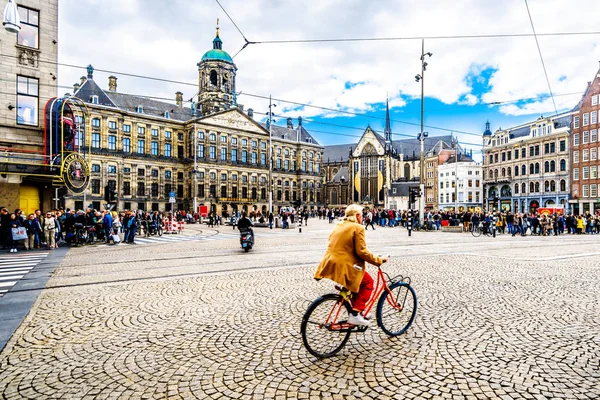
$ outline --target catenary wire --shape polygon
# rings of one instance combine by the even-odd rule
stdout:
[[[531,25],[533,33],[542,65],[545,76],[547,83],[550,95],[551,95],[556,115],[558,115],[556,104],[553,96],[550,82],[548,76],[547,71],[542,53],[536,33],[530,10],[528,4],[527,0],[524,0]]]

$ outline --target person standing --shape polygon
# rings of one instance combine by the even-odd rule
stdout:
[[[17,246],[18,240],[14,240],[13,238],[12,231],[13,228],[17,228],[21,227],[21,222],[19,218],[13,213],[14,214],[10,214],[9,226],[8,233],[7,242],[11,253],[16,253],[17,251]]]
[[[270,229],[273,229],[273,225],[274,217],[272,212],[269,212],[268,218],[269,222],[269,225]]]
[[[104,216],[102,220],[102,226],[104,230],[105,235],[105,239],[104,241],[105,243],[109,243],[112,239],[113,221],[112,215],[110,211],[106,210]],[[114,239],[113,242],[114,244]]]
[[[136,231],[137,217],[135,212],[134,212],[129,211],[129,218],[127,221],[127,230],[126,243],[133,244],[135,244],[134,240],[135,238]]]
[[[43,227],[44,235],[46,242],[47,250],[51,250],[55,248],[55,239],[56,223],[55,219],[49,211],[46,215],[46,218],[44,218],[44,223]]]
[[[25,241],[25,246],[26,250],[33,250],[35,247],[35,240],[37,235],[38,237],[41,233],[41,228],[38,221],[33,213],[28,215],[28,219],[22,224],[26,228],[28,237]]]

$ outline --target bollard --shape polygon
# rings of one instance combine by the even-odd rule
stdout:
[[[410,210],[408,211],[407,220],[407,226],[408,234],[409,238],[411,236],[412,228],[412,211]]]
[[[300,220],[299,219],[297,223],[298,229],[298,233],[302,233],[302,221]]]

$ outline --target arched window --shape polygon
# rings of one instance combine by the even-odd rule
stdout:
[[[494,177],[497,178],[498,178],[498,169],[495,169],[494,172]]]
[[[534,193],[534,183],[532,182],[530,182],[529,187],[529,191],[530,193]]]
[[[510,177],[512,172],[512,168],[508,167],[507,171],[508,177]]]
[[[540,165],[539,163],[535,163],[535,173],[538,174],[540,173]]]
[[[504,168],[502,168],[501,172],[501,176],[504,177],[506,176],[506,169]]]
[[[565,159],[561,159],[560,162],[560,171],[566,171],[566,161]]]
[[[411,171],[411,167],[409,163],[405,163],[404,168],[404,177],[408,180],[410,180],[411,176],[410,175]]]
[[[545,192],[549,192],[550,190],[550,183],[549,181],[545,181],[544,184],[544,190]]]
[[[556,183],[553,179],[551,182],[550,180],[550,190],[551,192],[555,192],[556,190]]]
[[[526,192],[526,183],[522,183],[521,188],[521,193],[525,194]]]
[[[535,192],[538,193],[540,192],[540,184],[539,182],[535,182]]]
[[[534,174],[534,165],[532,162],[529,166],[529,171],[530,169],[529,173],[531,174]]]
[[[519,168],[520,167],[516,166],[514,168],[514,175],[517,176],[519,175]]]
[[[519,193],[519,185],[517,184],[515,184],[514,189],[514,193],[517,194]]]
[[[550,165],[549,161],[545,161],[544,166],[544,170],[546,173],[550,172]]]
[[[566,191],[566,182],[564,179],[560,181],[560,191],[562,192]]]
[[[526,170],[526,165],[522,165],[521,170],[521,175],[526,175],[527,171]]]
[[[210,81],[211,85],[217,86],[217,72],[215,70],[211,70],[210,75]]]
[[[550,163],[550,172],[555,172],[556,170],[556,164],[554,160],[553,159]]]
[[[505,198],[506,197],[511,197],[512,195],[510,187],[511,186],[505,185],[501,188],[501,197]]]

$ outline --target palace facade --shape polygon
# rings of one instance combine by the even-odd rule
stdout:
[[[295,127],[291,118],[285,127],[271,126],[273,167],[270,174],[269,163],[269,128],[263,123],[254,119],[252,108],[246,114],[236,101],[235,84],[237,68],[229,55],[222,49],[223,43],[217,30],[212,49],[206,52],[198,64],[199,84],[197,100],[191,107],[184,106],[183,93],[177,92],[172,103],[118,92],[116,76],[109,77],[108,90],[103,90],[94,79],[92,66],[88,66],[88,73],[74,86],[75,96],[85,102],[89,109],[91,127],[86,136],[80,130],[76,134],[76,144],[91,145],[91,176],[89,189],[81,195],[66,193],[61,204],[66,208],[82,209],[90,205],[97,209],[103,209],[111,193],[116,193],[116,209],[169,211],[176,210],[199,211],[201,206],[225,216],[235,211],[250,211],[267,212],[271,174],[272,182],[274,212],[295,202],[313,209],[321,204],[320,180],[323,149],[303,126],[300,117]]]

